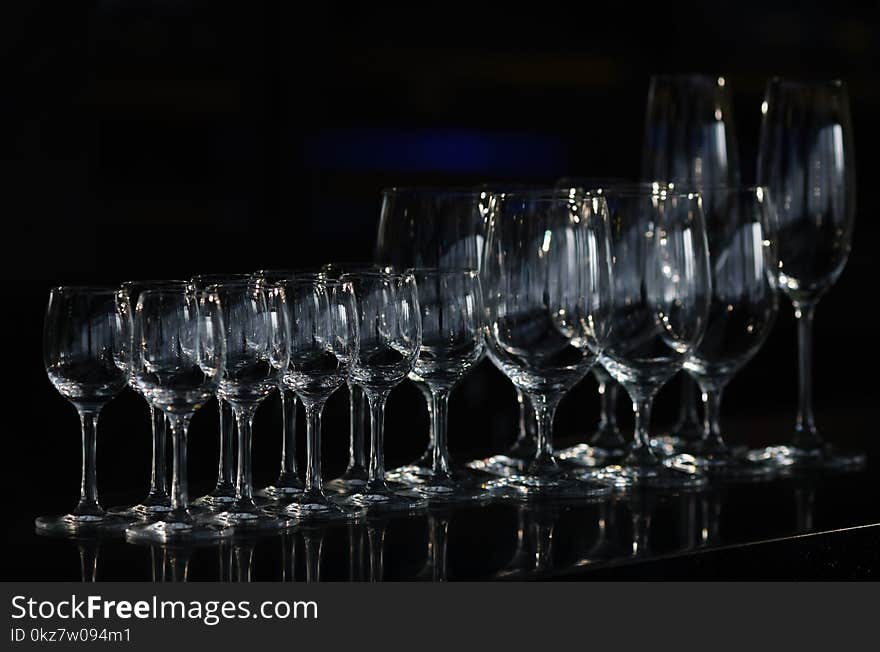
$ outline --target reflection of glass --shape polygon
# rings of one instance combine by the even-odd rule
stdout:
[[[433,582],[447,582],[447,554],[448,532],[450,517],[449,513],[429,512],[427,518],[427,529],[428,535],[427,556],[424,568],[417,574],[417,578]]]
[[[518,507],[518,522],[516,538],[516,549],[514,555],[504,568],[494,576],[498,579],[511,579],[524,578],[548,573],[553,570],[554,556],[554,534],[556,522],[559,515],[557,509],[551,506],[532,504]]]

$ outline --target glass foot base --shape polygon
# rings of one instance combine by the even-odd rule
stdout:
[[[214,493],[203,496],[191,502],[189,506],[196,508],[212,511],[216,511],[225,509],[235,501],[234,488],[232,495]]]
[[[493,498],[493,494],[475,481],[458,481],[454,479],[438,480],[428,478],[423,483],[413,487],[414,491],[428,499],[430,506],[461,504],[469,504],[487,502]]]
[[[312,498],[290,503],[283,512],[284,517],[293,520],[295,525],[308,525],[332,522],[353,522],[361,519],[367,514],[367,508],[344,500],[324,499],[316,499]]]
[[[106,535],[121,534],[130,524],[133,519],[122,518],[108,514],[102,515],[83,515],[65,514],[63,515],[54,515],[40,516],[35,519],[35,530],[38,534],[54,536],[85,536],[102,534]]]
[[[324,490],[330,492],[343,495],[350,495],[363,490],[367,484],[366,479],[355,477],[350,478],[342,476],[324,484]]]
[[[119,517],[135,519],[140,518],[146,519],[158,517],[171,511],[171,504],[170,497],[153,501],[145,501],[139,504],[131,506],[117,506],[109,508],[106,512],[110,515]]]
[[[494,476],[505,477],[517,473],[522,472],[526,466],[527,460],[502,454],[474,460],[466,464],[466,468],[487,473]]]
[[[615,488],[623,490],[644,487],[658,489],[681,490],[698,489],[707,485],[708,477],[697,466],[692,458],[683,455],[670,458],[660,463],[649,465],[632,466],[628,465],[609,465],[599,470],[590,472],[587,477],[594,479],[611,483]]]
[[[431,476],[432,470],[429,464],[424,465],[417,463],[405,465],[386,472],[385,477],[387,481],[396,482],[404,484],[416,484]]]
[[[207,524],[222,528],[233,528],[238,531],[275,530],[282,529],[285,524],[283,520],[278,518],[274,513],[268,511],[248,509],[240,510],[228,509],[228,510],[215,513],[206,519],[198,519]]]
[[[866,465],[867,457],[863,452],[851,451],[840,451],[830,446],[813,450],[807,450],[792,446],[780,445],[747,451],[745,458],[752,462],[763,462],[790,469],[851,471],[860,470]]]
[[[591,468],[596,468],[607,464],[610,459],[621,458],[625,455],[625,451],[621,449],[620,451],[609,450],[592,446],[588,444],[583,443],[572,447],[555,451],[554,456],[559,460],[582,467]]]
[[[519,500],[546,499],[605,499],[612,494],[613,488],[611,484],[601,479],[573,477],[563,474],[554,475],[549,477],[516,473],[506,477],[491,480],[483,484],[484,488],[497,498]]]
[[[127,541],[134,543],[184,544],[189,543],[212,541],[231,536],[232,532],[230,528],[215,525],[181,521],[159,521],[154,523],[130,526],[125,532]]]
[[[255,493],[256,496],[262,498],[272,501],[280,501],[284,502],[303,493],[303,486],[301,483],[297,485],[292,484],[286,485],[271,485],[261,489]]]
[[[734,452],[713,455],[689,454],[683,454],[677,457],[679,464],[692,465],[711,479],[730,481],[756,482],[772,480],[778,475],[779,468],[770,463],[758,461],[751,461],[746,458],[737,456]]]
[[[340,500],[338,504],[352,505],[365,508],[368,516],[391,512],[416,512],[427,508],[429,503],[428,499],[417,491],[408,489],[400,490],[391,489],[387,492],[367,493],[357,493]]]

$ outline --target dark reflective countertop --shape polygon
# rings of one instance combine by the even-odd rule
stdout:
[[[130,545],[113,538],[50,539],[25,532],[30,524],[23,518],[8,531],[5,560],[7,579],[194,581],[341,581],[538,579],[561,578],[765,579],[876,578],[880,553],[880,524],[880,510],[876,497],[878,472],[871,459],[864,471],[793,473],[766,483],[715,485],[698,492],[677,494],[640,491],[595,504],[566,503],[494,504],[479,507],[433,510],[415,516],[374,519],[355,525],[294,529],[270,536],[240,537],[206,547],[186,548]]]

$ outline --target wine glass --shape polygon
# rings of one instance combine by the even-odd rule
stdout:
[[[363,390],[347,378],[346,382],[349,393],[350,424],[349,461],[343,475],[326,483],[325,489],[342,494],[354,493],[364,487],[368,478],[365,444],[366,400]],[[379,264],[359,262],[331,262],[320,267],[320,275],[329,280],[338,280],[345,272],[380,271],[392,272],[391,267]]]
[[[708,188],[739,185],[740,178],[738,147],[730,98],[730,85],[724,76],[699,74],[652,75],[648,91],[642,158],[642,180],[659,181],[699,192]],[[681,375],[682,392],[679,416],[669,435],[657,438],[656,443],[668,450],[701,440],[703,431],[697,408],[697,389],[693,380],[687,375]]]
[[[556,451],[558,459],[585,467],[597,467],[609,462],[619,460],[625,453],[626,443],[617,425],[616,412],[619,386],[604,369],[601,364],[595,364],[590,370],[598,384],[598,390],[600,401],[600,421],[596,430],[587,442]],[[579,193],[602,193],[604,189],[631,183],[619,177],[566,177],[558,180],[555,185],[556,189],[573,196]]]
[[[337,520],[350,520],[362,516],[366,510],[361,506],[329,500],[323,491],[321,465],[321,419],[324,406],[329,396],[347,381],[353,363],[357,356],[359,343],[358,317],[354,289],[351,283],[340,281],[317,279],[290,279],[282,284],[287,294],[290,334],[290,352],[289,363],[284,373],[284,386],[296,392],[305,409],[307,425],[307,463],[304,493],[292,498],[284,512],[299,522],[310,523]]]
[[[147,496],[139,503],[133,506],[110,508],[109,513],[125,517],[147,517],[153,514],[170,511],[171,502],[167,487],[166,458],[166,419],[164,413],[148,401],[152,431],[152,456],[150,480],[150,486]],[[148,289],[177,288],[186,288],[189,282],[177,280],[157,280],[153,281],[131,281],[121,284],[116,294],[117,306],[123,318],[123,325],[131,326],[131,314],[137,304],[141,292]],[[122,362],[127,366],[130,353],[130,333],[127,334]],[[129,384],[134,390],[139,391],[133,378],[129,377]]]
[[[480,190],[473,188],[396,187],[384,190],[374,259],[397,269],[422,268],[451,269],[471,269],[479,271],[484,240],[485,213]],[[429,425],[429,440],[427,450],[416,460],[388,472],[387,477],[393,481],[415,482],[432,474],[434,444],[432,426]],[[410,376],[411,380],[424,396],[429,412],[429,424],[433,424],[431,389],[416,376]]]
[[[235,500],[235,475],[234,434],[235,420],[230,403],[217,395],[220,428],[219,439],[218,474],[214,489],[208,494],[193,501],[193,506],[204,509],[215,510],[222,510]],[[191,280],[197,291],[201,291],[219,283],[248,280],[251,275],[239,273],[215,273],[194,276]]]
[[[141,393],[156,407],[164,411],[171,429],[173,454],[171,510],[158,516],[159,521],[131,526],[125,533],[130,541],[148,543],[180,543],[213,539],[230,534],[229,530],[204,523],[197,523],[190,512],[187,481],[187,433],[192,416],[210,400],[218,389],[226,358],[225,326],[219,297],[214,289],[195,291],[189,288],[148,289],[141,293],[131,319],[131,373]]]
[[[537,417],[538,433],[536,455],[524,470],[487,482],[485,486],[502,497],[522,498],[541,497],[603,497],[611,494],[608,484],[573,477],[559,467],[553,453],[552,424],[556,408],[563,395],[582,379],[597,360],[605,339],[611,305],[607,207],[603,197],[570,196],[567,192],[548,190],[505,193],[492,196],[482,277],[487,317],[485,336],[490,351],[507,377],[528,396]]]
[[[96,443],[98,418],[104,405],[123,390],[128,379],[123,353],[126,330],[116,305],[114,289],[63,286],[51,289],[44,325],[44,365],[51,383],[60,394],[73,404],[79,415],[82,433],[82,476],[80,500],[72,512],[62,516],[39,516],[35,522],[37,530],[48,533],[73,533],[108,522],[108,518],[98,500],[96,476]]]
[[[223,310],[226,355],[220,378],[218,396],[230,404],[236,420],[238,436],[238,462],[235,500],[214,516],[217,524],[252,529],[278,526],[277,520],[257,507],[253,496],[251,455],[253,418],[258,407],[278,386],[288,365],[289,355],[289,333],[286,301],[283,286],[252,278],[223,282],[214,286]]]
[[[833,285],[844,269],[851,247],[855,216],[856,187],[852,124],[847,89],[843,81],[803,82],[776,78],[769,82],[761,109],[763,113],[758,161],[758,182],[768,187],[777,207],[779,219],[779,288],[792,301],[798,326],[799,370],[799,404],[795,431],[789,444],[770,447],[750,456],[790,466],[842,468],[861,465],[866,460],[862,453],[838,452],[824,441],[815,424],[812,403],[812,360],[813,318],[819,299]]]
[[[430,472],[412,481],[415,490],[427,496],[431,503],[443,503],[478,500],[489,496],[467,469],[453,469],[448,451],[447,420],[449,396],[456,385],[483,356],[483,304],[479,273],[475,270],[463,270],[428,268],[415,268],[410,270],[419,289],[419,308],[421,320],[422,342],[414,368],[408,377],[429,388],[431,399],[430,413],[432,418],[432,464]]]
[[[602,364],[612,377],[624,387],[632,400],[635,417],[635,435],[625,460],[592,473],[592,477],[608,480],[620,487],[646,485],[664,488],[683,488],[701,486],[707,479],[696,467],[677,458],[665,462],[651,447],[650,416],[653,399],[661,387],[678,372],[700,342],[706,327],[711,291],[711,280],[702,201],[699,194],[678,192],[659,183],[611,189],[604,192],[610,215],[614,299],[610,333],[601,357]]]
[[[776,290],[777,257],[776,252],[777,223],[776,210],[766,187],[713,188],[702,193],[711,266],[711,300],[705,334],[684,364],[684,368],[697,382],[702,393],[705,421],[703,438],[686,450],[696,456],[698,466],[711,475],[727,478],[758,478],[772,476],[774,465],[749,461],[734,454],[722,438],[720,423],[721,394],[728,382],[760,349],[774,325],[778,304]]]
[[[411,511],[427,507],[428,500],[416,491],[392,489],[386,481],[384,459],[384,414],[387,397],[396,385],[403,381],[413,369],[418,356],[422,338],[417,286],[412,273],[362,272],[342,275],[341,280],[350,282],[354,288],[358,313],[359,335],[359,349],[351,369],[351,380],[362,388],[367,398],[370,412],[371,436],[369,474],[367,484],[360,490],[344,499],[343,503],[368,507],[370,514],[392,511]]]

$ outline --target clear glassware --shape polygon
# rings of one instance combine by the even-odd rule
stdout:
[[[131,506],[109,508],[108,513],[128,518],[149,517],[155,514],[169,511],[171,507],[166,468],[166,445],[167,441],[166,418],[163,412],[148,401],[152,432],[152,447],[150,485],[147,496],[140,503]],[[123,316],[123,325],[131,326],[131,314],[138,301],[141,292],[148,289],[185,289],[190,285],[187,281],[177,280],[153,280],[151,281],[131,281],[121,284],[116,294],[117,308]],[[130,344],[130,332],[126,338],[126,349],[122,361],[127,367]],[[138,393],[138,388],[133,378],[129,377],[129,385]]]
[[[772,476],[775,470],[773,465],[749,461],[735,454],[723,440],[720,425],[720,407],[723,390],[732,377],[758,352],[772,329],[778,306],[776,287],[777,257],[776,253],[777,223],[776,210],[767,188],[759,186],[742,188],[719,188],[707,190],[702,194],[711,266],[711,300],[705,334],[683,366],[699,385],[704,405],[704,434],[700,442],[691,445],[686,451],[696,456],[697,466],[713,476],[728,478],[758,478]]]
[[[698,191],[723,186],[734,187],[740,184],[739,154],[730,96],[730,85],[723,75],[673,74],[669,75],[655,75],[651,78],[647,100],[642,161],[642,179],[649,182],[658,181],[675,184],[679,188]],[[657,447],[670,451],[702,439],[703,429],[698,410],[698,392],[694,381],[684,373],[681,377],[681,401],[678,419],[669,434],[656,438]]]
[[[600,422],[596,430],[587,442],[556,451],[557,458],[573,464],[590,468],[597,467],[622,458],[626,449],[626,443],[617,425],[616,410],[619,386],[600,364],[596,364],[590,370],[597,381],[600,401]],[[556,189],[574,196],[580,193],[602,193],[604,189],[624,185],[631,185],[631,182],[619,177],[566,177],[558,180],[555,185]]]
[[[432,465],[430,471],[413,480],[413,488],[428,497],[431,503],[466,502],[488,498],[489,494],[481,488],[479,480],[467,469],[454,469],[448,451],[447,421],[449,397],[454,387],[483,358],[483,320],[484,314],[481,285],[478,271],[429,268],[415,268],[408,271],[414,276],[419,292],[419,309],[421,318],[422,343],[410,379],[427,386],[430,392],[430,411],[432,423]]]
[[[302,493],[304,486],[297,469],[296,443],[297,437],[297,406],[298,400],[295,392],[286,388],[282,380],[278,387],[282,416],[282,442],[279,474],[274,483],[256,492],[256,496],[282,503],[288,502],[289,498]],[[306,269],[266,269],[255,272],[254,277],[269,283],[281,283],[305,275],[312,276],[316,273]]]
[[[612,490],[606,483],[572,477],[558,465],[553,453],[552,424],[556,408],[563,395],[585,376],[598,357],[606,335],[611,298],[607,208],[604,198],[549,190],[499,194],[492,197],[482,278],[487,317],[485,339],[493,357],[514,385],[527,394],[536,414],[538,427],[537,448],[533,459],[524,470],[486,483],[486,487],[502,497],[520,498],[547,497],[596,498],[608,496]]]
[[[229,530],[196,521],[190,511],[187,478],[187,431],[193,415],[211,399],[218,389],[226,360],[225,326],[218,294],[212,288],[200,291],[178,288],[145,290],[141,293],[131,319],[131,373],[140,391],[152,404],[165,412],[172,434],[173,461],[171,490],[172,510],[158,516],[159,521],[131,526],[125,533],[129,541],[148,543],[182,543],[215,539],[230,534]]]
[[[268,528],[278,527],[278,519],[256,506],[252,485],[252,425],[257,408],[279,385],[288,366],[290,337],[287,321],[288,310],[283,286],[252,278],[217,283],[214,287],[223,309],[226,346],[226,356],[219,383],[218,396],[230,404],[236,419],[238,438],[237,446],[238,458],[235,500],[214,516],[214,522],[239,529]]]
[[[236,488],[236,473],[234,447],[235,431],[235,418],[230,404],[224,399],[218,396],[219,432],[218,475],[214,489],[208,494],[198,498],[192,502],[193,507],[215,511],[224,509],[235,500]],[[248,280],[252,275],[240,273],[218,273],[197,275],[190,280],[198,292],[220,283]]]
[[[352,283],[320,279],[302,280],[293,279],[282,283],[287,295],[290,332],[290,359],[284,374],[284,385],[297,393],[305,409],[307,425],[307,462],[305,487],[303,493],[291,499],[284,512],[299,523],[311,523],[337,520],[352,520],[365,515],[365,508],[355,504],[331,500],[325,495],[322,482],[321,423],[323,409],[328,397],[348,380],[352,365],[358,354],[359,338],[358,316],[354,290]]]
[[[701,486],[707,479],[693,464],[682,463],[679,457],[665,461],[651,447],[650,418],[653,398],[662,386],[681,370],[684,363],[699,343],[705,331],[711,295],[711,278],[702,202],[700,194],[676,192],[659,183],[611,189],[604,192],[610,215],[614,298],[609,339],[601,355],[601,362],[610,375],[624,387],[632,400],[635,417],[635,434],[626,457],[621,462],[591,473],[591,477],[613,481],[618,488],[645,485],[663,488],[684,488]]]
[[[350,423],[349,461],[345,472],[338,478],[332,480],[325,484],[326,490],[342,494],[350,494],[361,490],[366,484],[368,477],[365,442],[365,431],[367,415],[366,398],[361,388],[353,383],[349,377],[346,382],[349,393]],[[394,271],[390,266],[366,262],[331,262],[320,267],[320,275],[329,280],[338,280],[345,273]]]
[[[792,301],[798,325],[799,371],[799,404],[795,430],[790,443],[750,454],[753,458],[768,459],[786,466],[841,468],[862,465],[866,459],[863,453],[838,452],[823,439],[815,424],[812,402],[812,359],[813,317],[820,298],[831,288],[845,267],[851,247],[855,216],[856,189],[854,143],[847,87],[842,81],[804,82],[776,78],[769,82],[761,109],[763,113],[758,161],[758,182],[768,187],[776,205],[779,218],[779,289]]]
[[[370,411],[371,433],[370,458],[368,483],[359,491],[345,498],[343,504],[366,506],[371,514],[395,511],[409,512],[426,507],[428,502],[424,496],[412,490],[397,490],[389,486],[385,478],[384,447],[384,411],[388,394],[413,370],[421,344],[421,322],[416,281],[412,273],[363,272],[343,275],[341,279],[353,285],[357,304],[359,329],[359,350],[351,370],[351,380],[362,388],[367,398]]]
[[[384,189],[375,253],[376,260],[400,270],[413,268],[470,269],[479,271],[485,234],[485,200],[481,198],[481,190],[476,188],[410,187],[396,187]],[[408,483],[415,482],[432,474],[434,445],[432,428],[430,424],[427,450],[410,463],[387,472],[387,478]],[[430,413],[432,405],[431,389],[416,376],[409,379],[416,385],[424,397]],[[429,414],[429,423],[433,423],[434,415]]]
[[[62,516],[39,516],[35,522],[37,530],[45,533],[74,534],[107,523],[108,517],[98,500],[96,473],[96,445],[98,417],[104,405],[123,390],[127,382],[128,373],[123,361],[126,331],[122,317],[117,310],[115,290],[89,287],[62,287],[51,289],[44,325],[43,342],[44,365],[50,381],[58,392],[74,405],[79,415],[82,433],[82,476],[80,500],[72,512]]]

